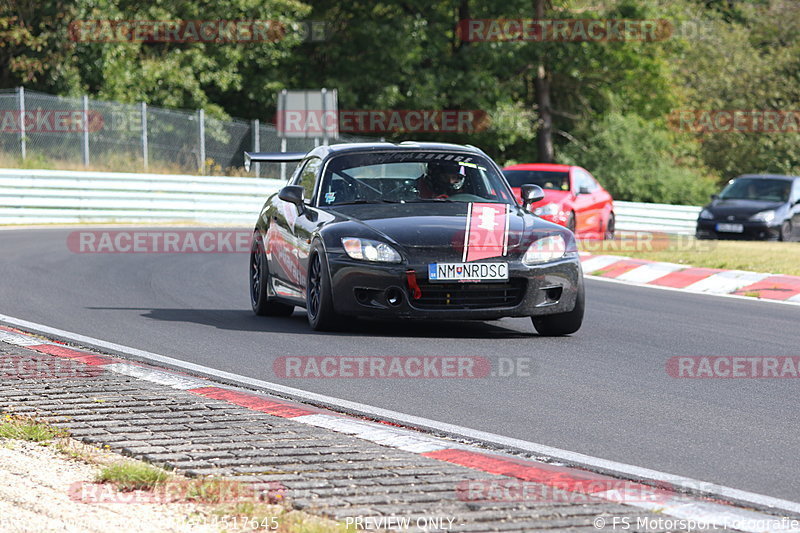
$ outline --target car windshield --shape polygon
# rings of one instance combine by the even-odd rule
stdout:
[[[513,187],[520,187],[525,184],[534,184],[540,186],[542,189],[570,191],[569,173],[560,171],[521,170],[504,170],[503,173],[509,183]]]
[[[745,178],[738,178],[729,183],[720,194],[720,198],[726,200],[739,199],[784,202],[788,201],[791,188],[791,182],[787,180],[773,179]]]
[[[330,206],[359,203],[465,202],[515,203],[513,196],[501,176],[486,158],[472,154],[418,151],[353,153],[334,156],[327,165],[323,176],[320,194],[320,206]]]

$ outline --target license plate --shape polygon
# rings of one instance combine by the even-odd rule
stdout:
[[[439,263],[429,264],[428,277],[431,282],[443,281],[504,281],[508,280],[508,263]]]
[[[716,230],[719,232],[743,233],[744,228],[742,224],[734,224],[720,223],[716,225]]]

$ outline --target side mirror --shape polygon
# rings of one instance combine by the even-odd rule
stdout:
[[[305,207],[303,201],[304,191],[304,187],[295,185],[284,186],[279,192],[278,198],[283,201],[294,204],[297,208],[299,213],[303,212]]]
[[[523,207],[527,209],[530,205],[539,201],[545,197],[544,192],[540,186],[533,184],[525,184],[521,186],[521,196],[523,203]]]
[[[719,195],[717,194],[712,194],[710,197],[712,201],[715,201],[719,199]]]

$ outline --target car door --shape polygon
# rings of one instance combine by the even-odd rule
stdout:
[[[307,219],[304,215],[314,195],[317,171],[321,165],[320,157],[311,157],[300,164],[288,184],[297,185],[304,187],[304,200],[306,204],[300,214],[297,205],[275,198],[275,208],[272,213],[265,244],[270,272],[276,292],[283,296],[303,300],[306,272],[302,259],[304,252],[307,256],[308,245],[301,239],[297,238],[298,223],[302,226]]]
[[[604,230],[606,209],[611,200],[610,195],[604,190],[593,176],[587,171],[585,171],[586,178],[589,184],[589,189],[591,193],[591,205],[590,209],[591,213],[588,223],[588,231],[602,233]]]
[[[595,187],[594,181],[587,172],[579,168],[573,169],[573,190],[575,197],[573,203],[576,220],[576,233],[581,234],[594,230],[596,225],[592,225],[597,216],[594,210],[594,201],[592,189]]]
[[[800,177],[794,180],[792,192],[790,199],[791,203],[790,209],[792,213],[792,235],[794,239],[800,238]]]
[[[304,187],[304,205],[301,213],[297,213],[294,223],[290,229],[292,234],[293,250],[297,274],[293,282],[297,290],[302,294],[302,298],[305,300],[308,260],[312,237],[316,230],[326,221],[330,218],[328,214],[321,211],[315,207],[317,194],[322,166],[322,161],[318,156],[309,159],[301,171],[296,184]]]

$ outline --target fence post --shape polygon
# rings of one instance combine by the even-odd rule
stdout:
[[[205,164],[206,160],[205,147],[205,115],[203,109],[199,109],[198,112],[199,141],[199,146],[200,160],[199,171],[201,175],[205,173]]]
[[[281,169],[281,180],[285,181],[286,179],[286,163],[280,163]],[[287,142],[286,137],[282,137],[281,140],[281,152],[284,153],[287,151]]]
[[[87,95],[83,95],[82,99],[83,111],[83,134],[82,145],[83,163],[84,167],[88,167],[90,163],[89,142],[89,104]]]
[[[322,103],[322,115],[321,119],[322,129],[323,145],[328,146],[327,118],[326,99],[327,101],[327,91],[326,87],[321,89]],[[315,147],[317,144],[315,141]]]
[[[260,152],[260,124],[258,119],[254,119],[252,122],[253,136],[253,152]],[[256,162],[253,166],[255,175],[256,177],[260,177],[260,163]]]
[[[25,120],[25,110],[24,87],[18,87],[17,91],[18,95],[19,118],[20,128],[19,126],[20,136],[20,147],[22,160],[26,160],[26,143]]]
[[[141,116],[141,141],[143,160],[143,167],[146,172],[148,170],[149,160],[149,155],[147,125],[147,106],[146,102],[141,102],[140,112]]]

